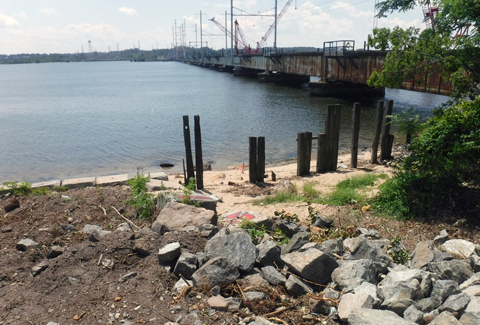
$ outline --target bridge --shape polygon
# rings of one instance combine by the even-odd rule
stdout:
[[[384,88],[376,89],[368,86],[367,81],[374,70],[381,71],[387,52],[368,50],[356,50],[353,39],[339,41],[325,42],[323,49],[319,49],[315,52],[284,53],[280,48],[275,51],[265,47],[262,53],[257,55],[239,53],[233,57],[219,56],[208,56],[187,58],[181,61],[187,63],[205,67],[223,72],[232,72],[238,76],[244,76],[257,77],[260,82],[271,82],[293,84],[308,83],[310,90],[310,95],[330,97],[367,96],[375,97],[384,95]],[[440,69],[432,68],[430,72],[421,71],[413,80],[405,80],[400,88],[403,89],[444,95],[448,95],[452,89],[451,83],[442,79]],[[310,81],[310,76],[319,77],[318,81]]]

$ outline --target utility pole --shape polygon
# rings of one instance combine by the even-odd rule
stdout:
[[[276,54],[277,48],[277,0],[275,0],[275,22],[274,39],[274,51]]]
[[[228,47],[227,30],[228,27],[227,22],[227,11],[225,11],[225,38],[226,45],[225,46],[225,54],[226,56],[226,52]]]
[[[200,48],[201,56],[203,56],[203,49],[202,51],[203,45],[203,41],[202,24],[202,11],[200,11],[200,32],[201,46]]]
[[[232,65],[233,63],[233,37],[234,33],[233,20],[233,0],[231,0],[231,33],[232,37],[231,38],[231,55]]]

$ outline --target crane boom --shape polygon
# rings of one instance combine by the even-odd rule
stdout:
[[[263,47],[268,38],[275,27],[273,23],[257,45],[257,50],[262,47]],[[284,15],[293,1],[294,0],[288,0],[288,1],[280,13],[277,17],[277,24]]]

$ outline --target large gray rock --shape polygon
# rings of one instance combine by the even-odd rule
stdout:
[[[349,292],[359,286],[364,282],[375,284],[377,283],[377,271],[375,263],[369,260],[364,259],[362,260],[339,261],[340,266],[333,271],[332,276],[332,280],[337,284],[337,288],[345,292]]]
[[[408,283],[413,284],[417,287],[417,281],[419,286],[418,288],[420,291],[417,296],[411,296],[415,300],[430,296],[433,281],[438,278],[432,273],[417,269],[406,269],[398,268],[396,269],[391,269],[385,278],[379,283],[379,287],[394,286],[400,283]]]
[[[274,266],[275,264],[279,267],[282,267],[283,263],[281,260],[281,248],[272,240],[268,240],[257,245],[257,249],[258,253],[256,260],[257,263],[263,266]]]
[[[377,308],[380,304],[381,303],[381,299],[379,297],[378,289],[376,285],[371,283],[365,282],[362,283],[362,284],[354,289],[354,293],[366,293],[370,295],[374,300],[373,308]]]
[[[444,311],[436,317],[433,321],[428,324],[430,325],[462,325],[450,312],[446,311]]]
[[[162,225],[170,231],[179,230],[184,227],[189,226],[194,226],[201,230],[202,225],[209,223],[215,225],[217,224],[217,218],[215,212],[204,208],[194,207],[196,206],[182,204],[177,202],[168,202],[166,206],[161,211],[156,220],[152,226],[152,229]]]
[[[226,259],[241,271],[246,272],[250,271],[253,267],[257,256],[257,251],[256,246],[252,243],[251,238],[246,232],[238,231],[229,234],[228,231],[221,231],[207,242],[204,251],[212,257],[222,257]]]
[[[439,312],[448,311],[455,314],[460,315],[464,312],[469,303],[470,303],[471,299],[467,294],[462,292],[454,295],[449,296],[444,303],[440,306],[439,311]]]
[[[33,248],[41,246],[38,243],[28,238],[27,238],[19,241],[16,245],[16,249],[21,251],[25,251],[29,248]]]
[[[295,273],[305,279],[320,284],[324,284],[330,281],[333,270],[338,267],[338,263],[327,254],[316,249],[310,249],[303,252],[295,252],[282,256],[283,262]]]
[[[463,325],[476,325],[480,324],[480,313],[465,312],[461,317],[460,319],[460,323]]]
[[[424,323],[423,317],[424,313],[419,310],[414,306],[416,305],[411,305],[411,306],[407,308],[404,312],[404,316],[403,316],[405,320],[413,322],[419,325],[423,325]]]
[[[376,262],[379,262],[382,267],[379,270],[380,273],[384,273],[387,269],[384,269],[390,265],[391,261],[387,254],[379,247],[368,240],[364,235],[361,235],[355,239],[350,247],[349,247],[351,259],[359,260],[360,259],[369,259]]]
[[[196,271],[198,262],[197,259],[197,255],[193,254],[187,252],[183,252],[178,259],[174,269],[173,273],[178,276],[182,275],[183,277],[187,279],[191,279],[191,277],[195,271]]]
[[[478,296],[473,296],[475,297],[470,297],[471,299],[466,309],[465,308],[465,312],[474,313],[480,313],[480,297]]]
[[[460,239],[452,239],[445,242],[441,245],[441,249],[446,252],[459,259],[468,259],[471,255],[475,253],[475,244],[472,243],[466,240]]]
[[[216,285],[224,285],[232,282],[239,278],[240,274],[237,268],[231,263],[226,259],[221,257],[211,259],[207,262],[195,272],[192,276],[192,278],[196,286],[202,286],[210,288]]]
[[[359,227],[358,229],[357,227],[357,232],[359,235],[363,235],[368,238],[375,239],[379,239],[380,237],[379,233],[378,231],[374,229],[370,229],[364,228]]]
[[[299,296],[303,295],[307,293],[313,293],[313,289],[310,286],[299,279],[296,276],[290,275],[287,280],[285,284],[285,287],[288,293],[293,296]]]
[[[175,243],[171,243],[164,246],[163,248],[159,249],[159,251],[157,255],[159,263],[161,264],[170,262],[174,260],[180,256],[181,252],[181,247],[180,243],[176,242]]]
[[[412,257],[410,261],[410,267],[420,269],[428,269],[428,263],[434,262],[435,256],[433,248],[432,241],[422,241],[417,244],[413,253],[412,252]]]
[[[474,273],[470,263],[469,258],[464,260],[453,260],[438,262],[429,263],[428,268],[429,266],[430,271],[438,275],[439,278],[443,280],[453,280],[458,283],[462,283],[471,277]]]
[[[86,224],[82,230],[82,232],[88,234],[92,234],[95,230],[99,231],[103,230],[101,229],[103,228],[97,225]]]
[[[457,294],[461,292],[460,291],[458,287],[458,283],[452,280],[439,280],[434,283],[431,293],[431,298],[432,298],[442,303],[451,295]]]
[[[424,313],[428,313],[431,312],[436,309],[440,306],[442,302],[434,298],[430,297],[419,300],[416,304],[416,307],[421,311]]]
[[[462,290],[475,285],[480,285],[480,272],[478,272],[463,282],[458,282],[461,283],[459,287],[460,289],[461,290]]]
[[[472,254],[470,257],[471,265],[475,273],[476,272],[480,272],[480,256],[476,255],[477,254]]]
[[[335,254],[337,255],[342,256],[344,251],[343,248],[343,240],[339,239],[331,239],[325,241],[321,243],[318,249],[331,255]]]
[[[369,294],[365,293],[351,294],[353,293],[347,293],[342,297],[338,306],[338,315],[342,321],[347,321],[349,316],[352,312],[361,308],[372,308],[374,303],[374,299]]]
[[[297,251],[303,246],[308,243],[309,243],[309,236],[308,232],[302,231],[295,234],[286,245],[283,245],[281,249],[281,254],[284,255],[292,252]]]
[[[406,320],[391,311],[386,310],[368,309],[362,308],[352,312],[348,317],[348,321],[350,325],[378,325],[383,324],[394,325],[416,325],[416,323]]]
[[[475,296],[480,296],[480,285],[473,285],[463,289],[461,290],[466,293],[470,296],[472,297]],[[460,287],[462,287],[461,285]]]
[[[433,244],[438,246],[441,245],[450,239],[446,230],[444,229],[442,230],[441,230],[440,234],[435,237],[433,241]]]
[[[285,285],[285,284],[287,280],[285,276],[278,271],[277,271],[275,267],[271,266],[266,266],[261,269],[263,276],[267,281],[273,285]]]
[[[290,238],[291,238],[297,233],[301,231],[301,228],[296,224],[287,220],[283,219],[278,219],[275,224],[275,228],[277,228],[282,231],[283,234]]]

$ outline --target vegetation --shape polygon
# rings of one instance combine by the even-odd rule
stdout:
[[[141,168],[137,168],[137,172],[136,177],[127,181],[131,187],[131,194],[132,198],[124,202],[125,204],[130,205],[135,207],[137,214],[137,218],[150,218],[152,215],[154,207],[154,198],[152,194],[148,192],[147,184],[150,180],[150,174],[147,176],[143,176]]]
[[[387,55],[383,71],[373,73],[369,81],[372,86],[397,87],[403,80],[413,78],[418,72],[441,66],[444,80],[449,80],[455,87],[451,101],[434,112],[434,116],[421,125],[423,131],[415,138],[410,146],[411,155],[398,164],[393,178],[380,186],[381,192],[372,206],[378,210],[400,218],[425,217],[434,215],[437,209],[453,208],[458,205],[460,190],[466,186],[478,187],[480,183],[480,87],[480,35],[478,31],[480,20],[478,0],[440,0],[436,3],[439,11],[432,28],[422,31],[412,28],[406,30],[396,27],[393,31],[385,30],[374,30],[374,34],[370,39],[370,44],[380,49],[390,48],[391,52]],[[386,0],[378,4],[380,16],[396,10],[405,11],[413,8],[417,4],[412,0]],[[416,128],[418,120],[407,120],[407,129]],[[469,34],[461,33],[469,27]]]
[[[257,225],[251,221],[244,218],[239,225],[239,227],[245,229],[249,234],[251,238],[253,243],[256,245],[259,243],[266,233],[269,233],[270,235],[280,246],[288,243],[290,239],[277,228],[275,231],[271,231],[267,230],[265,226],[261,226]]]
[[[388,254],[389,254],[394,262],[394,263],[403,265],[407,265],[409,260],[411,259],[409,252],[405,248],[402,244],[399,236],[396,237],[391,239],[387,249]]]
[[[20,182],[15,181],[11,182],[4,182],[3,185],[4,186],[8,189],[9,189],[10,193],[14,195],[15,196],[26,196],[31,194],[32,192],[32,188],[31,183],[28,182],[24,180],[25,181],[18,183]]]

